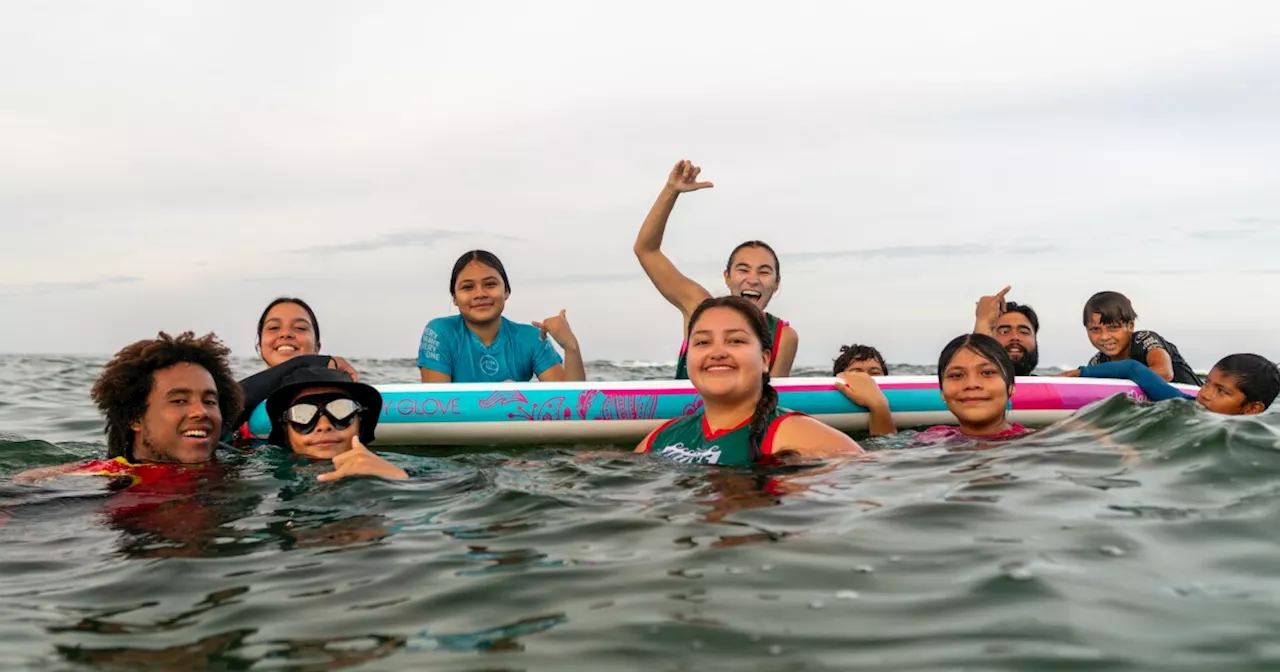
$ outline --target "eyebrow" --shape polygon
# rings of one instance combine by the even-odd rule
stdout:
[[[731,328],[723,331],[727,334],[736,333],[748,333],[748,329],[738,328]],[[713,330],[707,329],[694,330],[691,335],[708,335],[713,333]]]
[[[173,388],[166,391],[165,395],[169,397],[181,395],[190,395],[196,392],[194,389],[188,388]],[[204,390],[199,394],[203,395],[212,394],[216,396],[218,393],[216,389],[209,388]]]
[[[734,268],[744,268],[749,269],[753,267],[749,264],[741,261],[734,264]],[[760,269],[766,269],[773,270],[772,264],[765,263],[759,266]]]

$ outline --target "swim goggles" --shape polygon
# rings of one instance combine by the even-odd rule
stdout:
[[[285,411],[283,418],[295,431],[301,434],[309,434],[314,431],[321,415],[327,417],[335,430],[343,430],[350,426],[364,408],[351,398],[339,397],[323,401],[317,399],[313,402],[296,403]]]

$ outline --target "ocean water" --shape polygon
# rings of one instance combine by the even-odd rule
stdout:
[[[218,469],[165,496],[141,496],[88,477],[18,485],[8,477],[29,467],[102,457],[101,423],[87,396],[102,359],[5,356],[0,361],[0,664],[3,670],[1133,670],[1274,670],[1280,667],[1280,424],[1275,412],[1253,419],[1210,417],[1187,401],[1152,405],[1117,397],[1091,406],[1069,423],[996,448],[864,443],[874,454],[858,462],[757,473],[672,465],[598,446],[505,448],[500,450],[414,449],[391,455],[417,475],[407,482],[314,482],[318,469],[271,451],[229,456]],[[412,361],[354,361],[369,382],[411,382]],[[669,368],[596,364],[593,378],[662,378]],[[248,360],[237,363],[242,375],[257,368]]]

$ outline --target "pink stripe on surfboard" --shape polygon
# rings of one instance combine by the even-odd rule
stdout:
[[[606,395],[682,395],[697,394],[691,386],[684,388],[611,388],[600,392]],[[835,389],[834,382],[825,384],[783,385],[775,386],[779,392],[827,392]],[[938,384],[930,382],[880,382],[881,390],[924,389],[938,389]]]
[[[1140,399],[1147,399],[1139,388],[1131,383],[1120,383],[1112,385],[1099,384],[1083,386],[1077,385],[1054,385],[1050,383],[1023,383],[1017,385],[1012,401],[1013,410],[1077,410],[1092,403],[1119,393],[1125,393]]]

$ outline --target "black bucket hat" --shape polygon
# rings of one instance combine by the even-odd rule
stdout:
[[[376,425],[382,410],[382,396],[373,386],[353,381],[348,374],[334,369],[318,367],[304,367],[287,375],[266,401],[267,412],[271,423],[271,432],[268,438],[269,443],[289,448],[283,416],[298,392],[311,387],[336,387],[348,393],[363,409],[360,413],[360,441],[366,445],[374,442]]]

